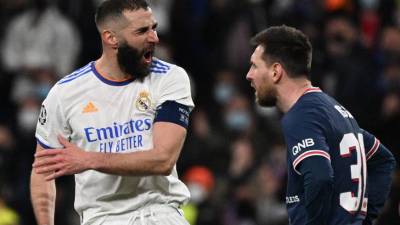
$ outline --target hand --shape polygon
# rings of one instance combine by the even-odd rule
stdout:
[[[50,174],[44,179],[47,181],[53,180],[61,176],[66,175],[76,174],[84,171],[89,169],[89,163],[90,159],[89,154],[75,145],[69,142],[64,138],[62,136],[58,136],[58,141],[65,147],[61,149],[52,149],[40,151],[35,154],[35,161],[33,164],[34,171],[38,174]]]

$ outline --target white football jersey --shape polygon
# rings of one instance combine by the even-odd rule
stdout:
[[[56,138],[60,134],[75,144],[86,151],[109,153],[125,153],[148,150],[153,148],[152,135],[153,123],[157,107],[167,101],[173,101],[188,106],[190,110],[194,107],[191,95],[189,78],[185,70],[180,67],[154,58],[151,67],[151,74],[142,81],[130,80],[119,82],[107,80],[98,73],[94,61],[60,80],[52,89],[43,103],[37,126],[36,135],[39,144],[47,148],[58,148],[62,147]],[[170,176],[122,176],[112,175],[90,170],[75,175],[76,188],[75,193],[75,208],[83,220],[83,224],[89,220],[109,214],[117,215],[136,210],[141,207],[156,204],[170,204],[177,207],[187,201],[190,196],[188,189],[178,178],[175,166]]]

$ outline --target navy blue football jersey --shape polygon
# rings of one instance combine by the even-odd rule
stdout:
[[[306,225],[307,217],[305,205],[305,194],[303,177],[299,169],[303,160],[310,157],[324,157],[330,164],[333,181],[333,191],[331,201],[323,204],[330,204],[329,218],[327,220],[329,225],[347,225],[364,219],[367,211],[368,202],[367,177],[367,160],[375,154],[380,144],[374,136],[361,129],[352,115],[345,108],[332,98],[324,93],[318,88],[309,88],[285,115],[282,120],[283,130],[288,151],[287,155],[288,165],[288,181],[286,201],[291,225]]]

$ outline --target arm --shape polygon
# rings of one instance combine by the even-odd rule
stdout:
[[[383,206],[386,199],[389,193],[392,179],[392,172],[394,171],[396,163],[394,158],[390,151],[383,145],[379,143],[379,146],[375,153],[367,160],[367,172],[368,176],[367,180],[368,194],[368,206],[367,215],[364,224],[368,225],[372,224],[373,220],[377,218],[380,210]]]
[[[38,225],[54,225],[54,217],[55,205],[56,191],[55,180],[49,181],[45,181],[45,177],[50,174],[48,173],[42,174],[38,174],[32,170],[30,188],[31,192],[31,199],[35,215]],[[41,151],[46,151],[39,145],[37,145],[36,150],[37,153]]]
[[[174,167],[178,158],[183,145],[186,134],[186,129],[176,124],[167,122],[158,122],[154,124],[153,133],[153,138],[154,148],[147,151],[141,151],[125,154],[111,154],[93,153],[93,157],[88,168],[97,170],[101,172],[122,175],[132,175],[136,176],[145,175],[169,175]]]
[[[326,204],[331,201],[333,190],[333,170],[328,159],[319,156],[315,157],[309,157],[303,160],[300,165],[299,170],[303,177],[304,182],[305,198],[305,206],[307,214],[307,220],[306,225],[323,225],[328,224],[327,220],[330,210],[330,204]]]
[[[288,163],[292,164],[293,173],[294,172],[301,176],[303,182],[304,192],[304,199],[299,204],[305,207],[306,215],[305,225],[327,225],[329,221],[330,202],[333,194],[333,169],[331,165],[330,148],[327,142],[327,134],[330,128],[328,123],[326,123],[326,117],[322,116],[325,113],[314,110],[315,106],[310,105],[302,108],[291,114],[287,114],[283,120],[283,128],[288,149]],[[299,147],[298,143],[303,143],[304,147]],[[300,194],[301,190],[295,191]]]
[[[51,180],[64,175],[79,173],[91,169],[106,173],[118,175],[144,176],[151,175],[169,175],[174,167],[183,145],[186,134],[186,129],[179,125],[168,122],[155,122],[153,130],[153,143],[154,148],[149,150],[132,152],[127,154],[109,153],[86,152],[62,138],[60,138],[60,143],[64,145],[65,149],[56,149],[49,151],[44,151],[36,153],[37,162],[34,163],[34,167],[39,174],[44,174],[53,171],[58,171],[46,177],[46,180]]]

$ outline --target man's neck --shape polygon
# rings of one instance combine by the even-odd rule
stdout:
[[[298,100],[305,92],[307,89],[312,87],[311,81],[307,79],[302,78],[300,79],[291,79],[287,80],[287,82],[279,88],[278,89],[277,103],[277,107],[284,113],[288,112],[290,109]]]
[[[119,66],[116,57],[108,57],[107,55],[103,53],[103,54],[96,62],[96,68],[99,73],[104,77],[107,79],[117,81],[122,81],[131,78],[131,76],[123,72]]]

